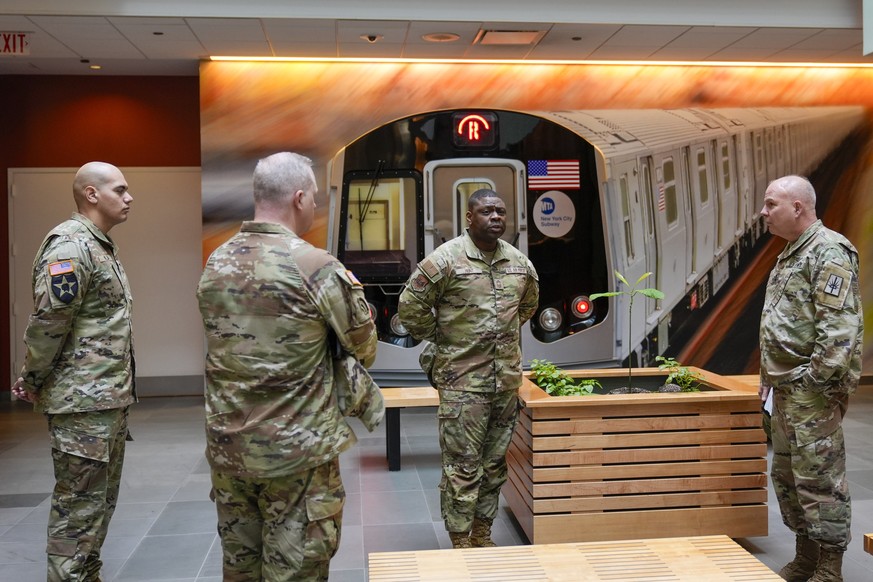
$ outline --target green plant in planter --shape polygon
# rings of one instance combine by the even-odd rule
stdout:
[[[616,276],[629,290],[625,290],[590,294],[589,299],[593,301],[601,297],[611,297],[621,295],[628,295],[629,299],[628,312],[628,345],[630,349],[632,334],[632,310],[634,298],[637,294],[641,294],[652,299],[660,300],[665,297],[664,293],[657,289],[653,288],[638,288],[639,284],[654,273],[648,272],[639,277],[633,287],[618,270],[614,271]],[[628,361],[628,388],[631,388],[632,374],[632,362],[631,353],[629,350]]]
[[[687,367],[683,366],[673,358],[658,356],[654,359],[659,362],[658,369],[669,373],[664,384],[674,384],[680,387],[683,392],[700,392],[699,386],[703,378],[696,372]]]
[[[556,367],[553,363],[543,360],[533,359],[531,363],[531,374],[534,382],[548,394],[554,396],[588,395],[592,393],[595,387],[603,387],[596,379],[587,379],[577,382],[564,371]]]

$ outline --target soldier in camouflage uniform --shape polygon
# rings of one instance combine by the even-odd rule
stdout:
[[[74,178],[73,193],[78,212],[47,234],[35,258],[33,272],[34,310],[25,333],[26,354],[23,369],[11,392],[17,397],[33,403],[36,410],[47,415],[56,483],[51,502],[47,542],[48,581],[95,581],[100,579],[100,552],[117,500],[126,440],[128,407],[135,400],[131,322],[131,294],[126,276],[117,256],[117,248],[107,233],[111,228],[127,220],[132,198],[123,175],[115,166],[100,162],[92,162],[81,167]]]
[[[375,360],[377,337],[360,282],[333,257],[298,237],[309,228],[314,218],[316,184],[309,159],[296,154],[278,153],[261,160],[254,171],[255,220],[243,223],[241,231],[211,254],[196,291],[207,337],[206,408],[207,457],[212,471],[212,497],[216,503],[225,582],[327,580],[330,560],[338,548],[345,494],[339,471],[338,455],[357,441],[338,406],[329,337],[333,333],[343,349],[369,365]],[[376,423],[381,417],[381,394],[376,391],[372,417]]]
[[[469,228],[465,234],[442,245],[418,265],[400,296],[399,312],[402,322],[414,337],[432,342],[423,353],[422,364],[440,395],[438,414],[442,456],[441,505],[442,516],[454,547],[494,546],[490,536],[491,524],[497,512],[500,489],[507,475],[505,455],[514,430],[518,409],[517,393],[522,381],[520,335],[521,325],[533,315],[538,305],[537,274],[531,262],[517,249],[499,238],[505,231],[506,206],[495,191],[479,190],[471,194],[466,215]]]
[[[773,459],[771,475],[784,522],[797,536],[796,558],[779,572],[785,580],[840,581],[842,557],[850,539],[851,508],[846,473],[846,452],[841,424],[851,395],[860,379],[863,321],[858,276],[858,252],[845,237],[825,227],[815,216],[815,191],[807,179],[789,175],[772,182],[766,192],[762,213],[772,234],[788,240],[769,278],[760,329],[761,365],[761,396],[764,400],[773,389],[774,407],[772,422]]]

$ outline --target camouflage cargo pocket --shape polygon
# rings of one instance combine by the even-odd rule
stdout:
[[[321,561],[328,560],[337,552],[340,536],[342,511],[344,503],[345,492],[341,484],[335,489],[309,496],[306,500],[306,511],[309,522],[306,527],[306,537],[303,549],[303,554],[306,559]]]
[[[109,439],[58,426],[51,426],[51,448],[63,453],[107,463],[109,462]]]

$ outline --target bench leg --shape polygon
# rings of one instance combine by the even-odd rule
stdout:
[[[399,471],[401,467],[400,420],[400,408],[387,408],[385,417],[386,423],[386,452],[389,471]]]

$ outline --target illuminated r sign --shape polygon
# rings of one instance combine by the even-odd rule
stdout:
[[[467,112],[458,112],[453,114],[454,137],[453,142],[455,146],[465,148],[492,147],[496,142],[496,126],[497,118],[496,114],[488,112],[471,113]]]
[[[490,131],[491,127],[487,120],[480,115],[472,114],[463,118],[458,125],[458,133],[463,135],[466,126],[467,139],[472,142],[477,142],[481,140],[480,131],[480,123],[485,129]]]

